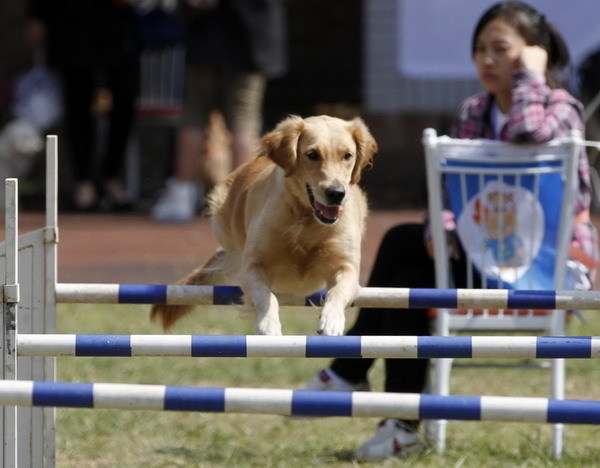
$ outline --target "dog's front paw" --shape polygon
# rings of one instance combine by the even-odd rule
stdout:
[[[256,324],[256,333],[260,335],[275,335],[279,336],[282,335],[282,329],[280,321],[276,318],[264,318],[263,320],[259,320]]]
[[[338,336],[343,335],[345,327],[345,318],[344,314],[328,314],[322,313],[319,322],[317,330],[318,334],[322,335],[333,336]]]

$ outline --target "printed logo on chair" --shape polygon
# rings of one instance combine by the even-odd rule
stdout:
[[[558,174],[550,174],[517,176],[507,175],[461,175],[449,174],[446,178],[451,207],[456,217],[458,234],[468,256],[490,288],[500,287],[514,289],[553,289],[554,263],[560,216],[561,186],[562,182]]]

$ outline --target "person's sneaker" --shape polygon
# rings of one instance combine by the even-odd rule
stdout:
[[[389,457],[404,458],[420,446],[420,439],[419,434],[413,431],[400,421],[396,419],[385,419],[380,422],[376,431],[373,437],[359,447],[354,453],[354,459],[357,461],[381,461]]]
[[[305,389],[310,390],[346,391],[369,391],[370,389],[368,381],[362,381],[356,384],[351,383],[341,377],[330,369],[321,369],[317,374],[307,385]]]
[[[154,220],[158,222],[171,223],[183,223],[192,221],[196,214],[196,209],[198,198],[197,186],[192,182],[181,182],[174,179],[169,179],[163,193],[151,211],[151,215]]]

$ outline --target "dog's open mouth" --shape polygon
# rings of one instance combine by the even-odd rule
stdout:
[[[313,189],[307,185],[306,187],[309,201],[314,210],[314,214],[317,219],[321,222],[325,224],[332,224],[337,221],[342,210],[342,205],[325,205],[318,202],[315,198],[313,194]]]

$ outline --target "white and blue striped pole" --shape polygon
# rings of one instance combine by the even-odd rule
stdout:
[[[152,335],[20,334],[17,341],[17,355],[23,356],[135,357],[140,356],[227,357],[291,357],[314,358],[514,358],[525,359],[580,358],[595,359],[600,357],[600,337],[586,336],[551,337],[545,336],[318,336],[206,335]]]
[[[416,308],[532,309],[565,310],[600,309],[600,291],[510,290],[460,289],[378,288],[361,288],[358,296],[352,305],[359,307]],[[60,303],[102,303],[125,304],[178,304],[225,305],[241,303],[243,294],[238,286],[193,286],[171,285],[117,284],[59,283],[56,286],[56,300]],[[283,296],[279,302],[283,305],[320,305],[325,293],[319,292],[305,298],[295,298],[291,296]]]
[[[369,392],[344,392],[268,389],[234,388],[206,388],[158,385],[1,381],[0,386],[0,405],[40,406],[104,409],[130,409],[268,414],[298,416],[394,417],[404,419],[448,419],[459,420],[586,424],[600,424],[600,402],[583,400],[559,400],[543,398],[520,397],[472,396],[438,396],[426,394],[412,394]]]

